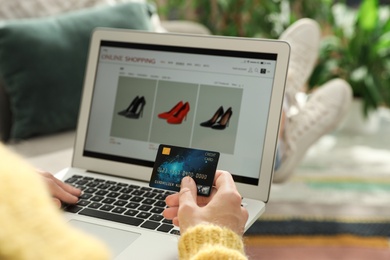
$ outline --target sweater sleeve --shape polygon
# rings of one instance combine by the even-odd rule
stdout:
[[[109,254],[107,248],[102,243],[70,226],[63,217],[60,211],[54,204],[52,200],[45,184],[33,168],[17,156],[8,151],[0,142],[0,221],[1,225],[0,232],[0,259],[20,260],[31,259],[39,259],[44,260],[55,259],[59,260],[64,259],[87,259],[100,260],[109,259]]]
[[[244,252],[244,245],[242,239],[235,233],[229,229],[207,224],[203,224],[188,229],[181,237],[179,241],[179,258],[182,260],[192,260],[215,259],[233,259],[242,260],[247,259]]]

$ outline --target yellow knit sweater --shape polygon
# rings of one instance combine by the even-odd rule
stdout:
[[[110,255],[106,246],[99,241],[70,226],[63,217],[60,210],[54,205],[44,183],[34,169],[17,156],[8,150],[0,143],[0,259],[24,260],[35,259],[44,260],[48,259],[65,260],[89,259],[93,260],[110,259]],[[245,259],[243,242],[240,237],[231,230],[210,225],[200,225],[190,229],[180,237],[178,248],[180,259]]]

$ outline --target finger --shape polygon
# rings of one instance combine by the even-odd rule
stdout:
[[[245,220],[245,224],[246,223],[249,217],[249,213],[247,209],[243,207],[241,207],[241,214],[242,214],[244,218],[243,219]]]
[[[212,190],[209,197],[201,196],[197,196],[197,205],[200,206],[204,206],[208,204],[212,199],[216,192],[217,191],[215,187],[212,187]],[[166,197],[165,201],[167,206],[170,207],[178,207],[179,205],[179,200],[180,194],[178,193],[174,194],[173,194]],[[224,172],[222,171],[218,171],[217,170],[216,175],[214,180]]]
[[[221,189],[226,190],[237,190],[237,189],[232,176],[229,172],[225,171],[217,171],[218,175],[216,173],[215,181],[214,179],[216,189],[219,190]]]
[[[242,197],[239,193],[236,186],[232,176],[229,172],[225,171],[219,171],[219,173],[216,179],[215,180],[215,187],[217,191],[214,195],[215,199],[210,203],[224,204],[228,207],[234,208],[238,209],[241,208]]]
[[[60,187],[57,186],[56,188],[52,189],[52,193],[53,197],[57,198],[58,199],[62,202],[70,204],[74,204],[78,202],[79,198],[78,197],[71,194],[65,191]]]
[[[55,177],[53,175],[53,179],[55,183],[65,191],[77,197],[79,197],[80,196],[82,192],[81,190],[59,180]]]
[[[56,205],[59,209],[62,205],[60,200],[56,198],[53,198],[54,204],[56,204]]]
[[[63,190],[77,197],[81,195],[82,191],[79,189],[72,186],[68,184],[63,182],[50,173],[39,169],[36,169],[37,172],[47,179],[51,180],[53,182],[58,186],[62,188]]]
[[[176,217],[177,217],[178,211],[178,207],[172,207],[168,208],[165,208],[163,212],[164,219],[165,218],[171,220]]]
[[[198,206],[202,207],[207,205],[210,201],[212,201],[214,196],[216,195],[217,191],[216,187],[214,185],[211,190],[210,195],[208,197],[204,196],[198,196],[197,198],[197,202]]]
[[[180,207],[184,205],[186,205],[192,207],[197,207],[197,202],[196,204],[197,198],[197,190],[195,182],[192,178],[187,176],[188,177],[183,178],[181,182],[181,186],[179,196],[179,203]]]
[[[241,207],[241,214],[243,217],[241,218],[242,224],[241,222],[242,229],[237,231],[240,232],[237,234],[243,235],[245,231],[245,224],[247,221],[249,217],[249,213],[248,213],[247,209],[246,209],[243,207]]]
[[[170,195],[166,197],[165,202],[168,207],[177,207],[179,204],[179,193],[175,193],[175,194]]]
[[[55,198],[59,199],[60,201],[71,204],[74,204],[78,202],[78,196],[76,196],[66,191],[60,187],[54,179],[50,178],[46,178],[46,181],[52,196]]]
[[[177,194],[170,195],[166,197],[165,202],[168,207],[178,207],[179,205],[179,198],[180,194],[179,193],[175,193]],[[202,196],[198,196],[197,199],[197,205],[200,206],[204,206],[208,204],[212,199],[217,190],[213,187],[209,197]]]
[[[214,175],[213,185],[215,186],[216,185],[216,181],[220,176],[220,175],[225,173],[225,171],[221,170],[217,170],[215,176]]]
[[[180,225],[178,217],[175,217],[172,221],[172,222],[175,226],[179,227]]]

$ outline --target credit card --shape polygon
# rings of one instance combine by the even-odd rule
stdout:
[[[219,152],[181,147],[161,144],[159,147],[156,158],[150,182],[149,183],[150,187],[152,187],[174,191],[179,191],[182,178],[189,176],[194,179],[197,186],[198,195],[205,196],[209,196],[210,194],[219,158]]]

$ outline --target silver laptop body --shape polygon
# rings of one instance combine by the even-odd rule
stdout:
[[[59,172],[56,176],[66,181],[88,177],[79,186],[89,188],[88,180],[96,186],[98,182],[112,184],[120,189],[137,186],[146,187],[145,192],[149,193],[148,186],[159,143],[221,152],[218,168],[232,173],[249,215],[246,230],[264,212],[271,186],[277,138],[289,57],[289,46],[286,42],[260,39],[174,34],[98,28],[92,34],[73,156],[72,166]],[[122,203],[117,207],[126,208],[125,212],[107,207],[103,215],[93,217],[103,199],[93,195],[84,199],[88,204],[76,213],[64,212],[71,224],[105,241],[116,259],[177,259],[178,228],[167,230],[154,222],[154,213],[132,216],[136,221],[126,219],[127,206]],[[160,113],[169,111],[180,102],[189,104],[189,110],[181,122],[170,123],[158,117]],[[211,121],[221,106],[224,113],[213,123],[219,127],[201,126],[202,122]],[[120,113],[133,108],[132,116],[127,117]],[[112,215],[120,222],[110,221]]]

